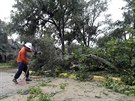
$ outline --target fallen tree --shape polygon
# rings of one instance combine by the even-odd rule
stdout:
[[[118,69],[110,62],[104,59],[93,54],[87,54],[89,55],[85,55],[88,59],[89,57],[93,59],[103,63],[113,69],[117,72],[118,72]]]

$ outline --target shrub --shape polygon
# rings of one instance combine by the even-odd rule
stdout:
[[[116,92],[117,92],[128,95],[134,95],[135,97],[135,86],[131,86],[122,84],[119,82],[110,78],[108,78],[103,84],[106,88],[111,89]]]
[[[82,81],[86,81],[89,76],[88,70],[86,66],[84,65],[80,65],[79,67],[79,71],[77,71],[77,75],[76,76],[78,80]]]
[[[61,54],[59,50],[60,49],[56,49],[53,42],[54,42],[50,37],[46,35],[47,36],[43,36],[45,37],[39,40],[37,40],[39,39],[35,40],[34,45],[35,51],[36,49],[35,55],[34,55],[32,60],[31,63],[31,67],[32,67],[34,71],[41,71],[52,70],[52,74],[53,73],[55,72],[55,68],[59,67],[61,65],[62,61]]]
[[[31,94],[27,97],[27,101],[51,101],[50,96],[46,94],[43,94],[40,88],[38,87],[31,87],[29,90],[29,94]]]
[[[135,77],[131,75],[126,75],[128,74],[122,76],[122,80],[125,84],[133,86],[135,85]]]
[[[127,39],[129,40],[112,40],[107,43],[105,49],[106,47],[106,54],[107,60],[111,62],[113,64],[114,64],[118,71],[120,71],[119,74],[122,75],[126,75],[123,77],[123,81],[124,80],[126,84],[132,85],[135,84],[135,80],[134,82],[135,76],[135,68],[134,70],[135,62],[135,56],[134,58],[135,51],[134,53],[135,47],[134,49],[135,45],[135,40],[132,38]]]

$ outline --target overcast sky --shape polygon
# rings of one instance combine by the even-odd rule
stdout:
[[[12,5],[14,4],[14,0],[0,0],[0,19],[6,21],[4,20],[9,21],[10,13],[11,8],[12,10]]]
[[[122,7],[126,4],[123,0],[111,0],[111,2],[109,4],[109,8],[108,13],[112,14],[112,19],[115,21],[122,18],[122,11],[119,9]],[[14,4],[14,0],[0,0],[0,19],[5,21],[9,21],[10,13],[11,8],[12,10],[12,5]]]

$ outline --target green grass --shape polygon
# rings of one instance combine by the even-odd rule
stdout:
[[[38,86],[34,86],[36,87],[30,87],[29,90],[29,96],[27,97],[27,101],[51,101],[50,95],[42,93],[42,91],[40,87]]]
[[[68,84],[66,83],[62,83],[61,85],[60,83],[60,88],[64,90],[65,88]]]
[[[114,80],[110,78],[109,78],[103,83],[103,87],[104,86],[109,89],[111,89],[116,92],[124,94],[129,95],[135,96],[135,86],[133,86],[122,84],[117,81]]]
[[[0,69],[7,69],[12,67],[13,66],[9,63],[0,63]]]

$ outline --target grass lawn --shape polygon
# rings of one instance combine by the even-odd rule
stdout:
[[[0,69],[5,69],[12,68],[12,65],[9,63],[0,63]]]

